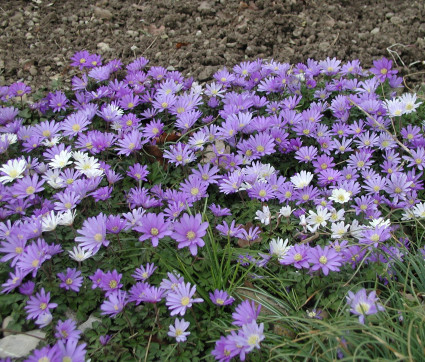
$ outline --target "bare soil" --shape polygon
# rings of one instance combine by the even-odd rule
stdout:
[[[346,61],[359,58],[364,68],[371,67],[373,60],[384,56],[393,60],[406,78],[407,84],[416,87],[425,82],[425,0],[385,0],[380,1],[352,0],[260,0],[250,1],[214,0],[204,1],[182,0],[31,0],[0,0],[0,85],[23,81],[35,88],[48,86],[52,78],[61,78],[68,83],[76,71],[68,66],[70,57],[76,52],[83,49],[100,54],[107,60],[119,58],[126,63],[139,56],[145,56],[154,64],[181,71],[185,76],[192,76],[200,82],[209,80],[216,71],[224,66],[231,67],[242,61],[264,58],[293,63],[304,62],[309,58],[321,60],[331,56]]]

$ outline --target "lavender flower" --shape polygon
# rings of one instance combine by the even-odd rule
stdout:
[[[184,342],[187,340],[187,336],[191,333],[190,332],[186,332],[186,329],[189,327],[190,323],[185,321],[184,319],[179,320],[177,317],[174,325],[170,324],[169,329],[168,335],[171,337],[175,338],[178,343]]]
[[[365,316],[375,314],[380,311],[384,311],[386,309],[379,302],[379,300],[376,296],[376,292],[374,291],[370,292],[368,296],[364,287],[355,294],[349,290],[347,298],[347,304],[351,307],[350,312],[354,314],[359,316],[359,322],[363,324],[365,323]]]
[[[177,285],[174,291],[168,293],[166,299],[166,305],[171,311],[170,315],[173,316],[179,313],[182,317],[185,313],[187,308],[191,308],[193,303],[198,303],[203,302],[203,298],[192,298],[196,291],[196,286],[191,287],[190,282],[186,284],[182,283]]]

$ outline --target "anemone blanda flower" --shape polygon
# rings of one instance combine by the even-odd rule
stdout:
[[[83,278],[81,275],[81,271],[77,271],[76,269],[67,268],[67,269],[66,273],[58,273],[57,275],[60,280],[61,280],[60,287],[65,289],[68,290],[72,290],[78,293],[83,282]]]
[[[115,290],[114,292],[109,295],[108,299],[103,302],[100,308],[101,308],[101,314],[104,315],[108,315],[114,318],[115,317],[122,311],[127,303],[127,294],[125,291],[119,290]]]
[[[248,324],[257,319],[261,311],[261,307],[260,303],[256,308],[254,301],[245,300],[236,307],[235,311],[232,315],[233,320],[233,324],[237,326],[242,326]]]
[[[235,299],[233,297],[229,296],[227,292],[225,291],[216,289],[215,291],[214,289],[214,293],[209,293],[209,296],[211,300],[215,305],[222,306],[229,305],[233,303]]]
[[[187,336],[191,333],[190,332],[186,332],[186,330],[189,326],[191,324],[183,319],[183,317],[180,321],[177,317],[175,323],[170,325],[169,328],[168,336],[175,338],[177,343],[183,342],[187,340]]]
[[[81,247],[90,251],[94,254],[96,254],[102,245],[106,247],[109,245],[109,241],[106,238],[106,225],[107,217],[101,213],[96,217],[91,217],[84,221],[82,229],[76,231],[82,236],[76,236],[75,241],[79,243]]]
[[[184,282],[177,285],[174,290],[169,292],[166,297],[166,304],[170,311],[170,315],[173,316],[177,314],[184,315],[187,309],[187,308],[191,308],[193,303],[198,303],[203,302],[203,298],[193,298],[193,296],[196,292],[196,286],[191,286],[190,283],[185,284]]]
[[[60,340],[64,340],[73,339],[78,340],[80,337],[81,331],[77,329],[76,323],[75,321],[71,319],[64,320],[66,321],[59,320],[56,326],[55,331],[55,337]]]
[[[184,214],[179,221],[174,223],[174,230],[171,236],[174,239],[178,242],[178,248],[188,247],[192,255],[196,256],[198,246],[202,248],[205,244],[202,238],[206,233],[206,229],[208,228],[208,222],[202,222],[202,218],[201,214],[196,214],[195,216],[191,216],[187,214]]]
[[[26,168],[27,162],[23,159],[12,159],[14,160],[10,160],[0,168],[0,171],[5,175],[0,177],[0,182],[4,184],[11,182],[18,178],[22,178],[24,172]]]
[[[26,306],[24,308],[27,312],[27,319],[36,319],[44,314],[50,313],[50,310],[55,308],[59,305],[55,303],[50,303],[50,292],[46,293],[43,287],[35,296],[31,296],[27,302]]]
[[[316,247],[309,249],[308,254],[308,261],[313,264],[309,270],[315,271],[321,269],[324,275],[328,275],[329,271],[339,271],[339,267],[342,265],[343,257],[333,249],[326,245],[323,249],[321,246],[317,245]]]
[[[384,311],[385,309],[383,305],[379,303],[379,300],[376,296],[376,291],[371,291],[368,296],[364,287],[355,294],[351,291],[348,292],[347,303],[350,307],[350,312],[354,314],[359,316],[359,322],[363,324],[365,323],[365,316],[378,313],[380,311]]]
[[[161,239],[168,235],[172,235],[171,226],[170,222],[164,221],[164,214],[162,213],[157,214],[153,213],[145,213],[141,218],[140,222],[142,226],[137,226],[132,229],[143,234],[139,237],[139,241],[144,241],[150,239],[154,247],[158,247],[159,239]]]

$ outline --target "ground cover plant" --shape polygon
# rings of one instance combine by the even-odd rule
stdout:
[[[13,316],[8,330],[27,331],[40,328],[47,333],[44,342],[26,361],[140,360],[325,360],[380,359],[419,360],[424,352],[425,293],[423,171],[425,164],[425,141],[422,122],[425,106],[415,94],[403,92],[402,79],[387,58],[378,59],[368,71],[356,60],[343,64],[335,58],[294,65],[267,60],[248,61],[215,73],[213,82],[202,85],[139,57],[126,66],[118,58],[107,62],[98,55],[80,51],[70,61],[82,73],[72,79],[72,91],[65,91],[56,83],[54,89],[36,91],[20,82],[0,88],[1,210],[0,239],[2,291],[1,317]],[[76,326],[92,315],[100,319],[83,334]]]

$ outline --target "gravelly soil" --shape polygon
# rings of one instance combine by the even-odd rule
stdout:
[[[225,66],[231,67],[241,61],[267,58],[294,63],[303,62],[310,58],[320,60],[330,56],[346,61],[358,58],[364,67],[370,67],[373,60],[385,56],[394,59],[403,74],[420,73],[407,78],[409,85],[417,86],[424,82],[425,60],[425,2],[421,0],[389,0],[383,1],[349,0],[284,0],[276,1],[268,0],[242,1],[220,0],[201,1],[185,0],[85,0],[0,0],[0,85],[7,84],[21,80],[36,88],[49,85],[50,79],[60,76],[68,83],[75,71],[68,67],[70,57],[77,51],[84,49],[101,54],[106,59],[120,58],[126,63],[141,55],[151,60],[151,64],[171,67],[182,72],[186,76],[191,75],[200,81],[207,81],[216,70]]]

